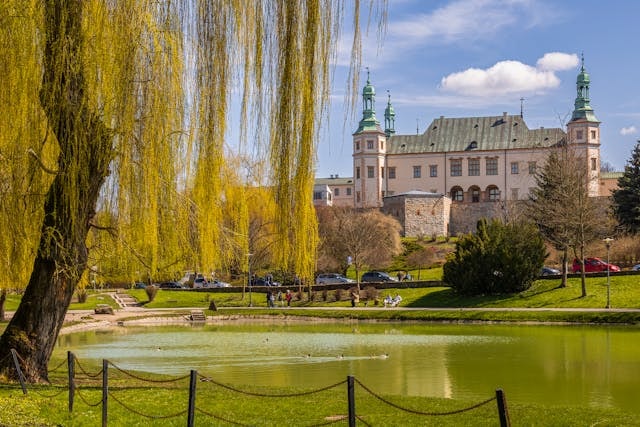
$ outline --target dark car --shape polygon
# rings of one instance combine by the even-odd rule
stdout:
[[[135,282],[134,287],[136,289],[145,289],[147,285],[143,282]]]
[[[361,278],[361,282],[395,282],[398,280],[390,276],[387,273],[378,271],[371,271],[363,274]]]
[[[183,287],[179,283],[170,281],[168,282],[164,282],[160,284],[159,288],[162,289],[182,289]]]
[[[560,270],[551,267],[545,266],[543,266],[540,273],[541,276],[557,275],[561,274]]]
[[[620,267],[616,265],[607,263],[599,258],[594,257],[584,258],[585,272],[606,272],[607,270],[610,272],[620,272]],[[581,271],[580,263],[578,259],[574,259],[572,267],[573,272],[576,273]]]
[[[265,278],[254,278],[252,281],[252,286],[280,286],[280,282],[275,282],[269,279]]]

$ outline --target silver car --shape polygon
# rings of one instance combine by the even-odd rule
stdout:
[[[316,284],[338,284],[353,283],[356,282],[352,279],[347,278],[340,274],[336,273],[324,273],[318,275],[316,279]]]

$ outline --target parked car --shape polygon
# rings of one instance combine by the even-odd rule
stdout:
[[[356,282],[352,279],[347,278],[340,274],[336,273],[322,273],[317,276],[316,280],[316,284],[338,284],[351,283]]]
[[[634,265],[631,269],[633,271],[640,271],[640,264],[636,264],[638,265]]]
[[[206,279],[203,277],[198,277],[194,279],[193,284],[193,288],[199,288],[208,287],[208,283]]]
[[[183,286],[176,282],[170,281],[168,282],[162,282],[159,286],[160,289],[181,289],[184,287]]]
[[[361,282],[395,282],[398,280],[390,276],[387,273],[378,271],[371,271],[363,274],[361,278]]]
[[[613,272],[620,272],[620,267],[616,265],[607,263],[599,258],[594,257],[590,257],[584,259],[585,267],[585,272],[606,272],[608,267],[608,271]],[[581,268],[580,263],[578,259],[574,259],[572,269],[574,273],[580,272]]]
[[[556,275],[562,274],[561,273],[561,271],[557,269],[551,267],[545,266],[543,266],[540,273],[541,276]]]
[[[270,280],[266,278],[254,278],[252,281],[252,286],[278,286],[282,285],[278,282],[275,282]]]
[[[134,289],[145,289],[147,285],[143,282],[135,282],[134,287]]]
[[[205,287],[214,288],[214,287],[221,288],[228,287],[232,286],[228,283],[215,279],[213,280],[208,282]]]

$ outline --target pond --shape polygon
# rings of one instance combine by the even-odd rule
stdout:
[[[640,329],[634,327],[447,324],[365,323],[281,324],[236,324],[193,326],[123,327],[105,331],[96,331],[60,336],[56,352],[60,354],[70,350],[82,361],[107,359],[123,369],[183,376],[193,369],[220,382],[236,385],[248,384],[316,388],[339,382],[351,374],[372,390],[385,394],[481,400],[491,397],[497,388],[503,388],[509,402],[602,407],[613,407],[640,414],[637,399],[640,380]]]

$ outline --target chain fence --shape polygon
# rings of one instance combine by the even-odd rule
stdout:
[[[25,395],[29,391],[46,398],[54,398],[65,392],[69,391],[69,413],[73,412],[73,400],[76,395],[86,406],[93,407],[102,406],[102,425],[105,426],[108,418],[108,404],[109,398],[126,411],[137,416],[154,420],[164,420],[188,416],[188,427],[193,427],[196,413],[228,424],[240,426],[252,425],[213,412],[196,405],[195,398],[197,382],[204,382],[241,395],[267,399],[274,398],[282,399],[308,396],[340,387],[347,384],[347,402],[350,413],[346,416],[342,415],[325,417],[325,422],[310,425],[307,427],[318,427],[331,425],[347,420],[350,427],[355,427],[356,421],[365,426],[372,425],[355,411],[355,384],[375,399],[399,411],[418,416],[452,416],[476,409],[495,401],[498,403],[498,415],[501,427],[510,426],[504,393],[498,388],[495,396],[464,408],[442,412],[420,411],[397,404],[377,393],[352,376],[348,376],[346,380],[311,390],[292,393],[269,393],[246,390],[216,381],[210,377],[193,371],[188,375],[170,378],[150,378],[130,372],[104,359],[102,369],[96,373],[89,373],[72,353],[68,351],[68,385],[50,385],[48,390],[55,389],[56,393],[42,393],[42,386],[31,385],[27,386],[20,365],[27,366],[24,360],[13,350],[15,367]],[[168,414],[151,414],[136,408],[119,397],[108,385],[110,366],[118,373],[127,378],[132,378],[142,383],[175,383],[190,378],[188,408]],[[77,386],[75,367],[77,367],[81,374],[94,381],[94,385],[86,385],[81,388]],[[93,404],[84,393],[90,390],[97,391],[102,389],[102,398]],[[138,388],[130,386],[120,386],[115,390],[124,391]],[[64,361],[48,372],[57,371],[64,365]],[[101,384],[94,380],[102,374]],[[11,355],[7,355],[0,362],[4,362]]]

